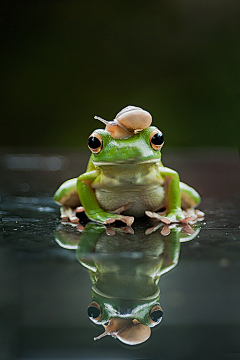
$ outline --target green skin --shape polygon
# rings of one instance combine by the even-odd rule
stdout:
[[[161,161],[161,150],[154,150],[150,143],[150,134],[158,128],[151,126],[125,139],[114,139],[107,130],[99,129],[93,132],[99,134],[102,138],[102,150],[97,154],[92,154],[89,161],[86,172],[76,178],[64,182],[56,192],[54,196],[54,200],[65,208],[75,208],[79,206],[83,206],[87,217],[93,221],[104,224],[111,223],[117,220],[124,221],[127,225],[131,225],[135,217],[139,217],[144,216],[147,211],[147,216],[154,217],[155,212],[165,208],[164,215],[161,220],[166,223],[182,222],[187,222],[187,216],[182,211],[192,209],[200,203],[200,196],[194,189],[179,181],[179,176],[177,172],[168,168],[164,167]]]
[[[173,228],[168,236],[164,237],[157,231],[146,236],[141,228],[136,228],[136,234],[126,234],[119,229],[115,227],[115,234],[109,243],[109,235],[106,234],[106,226],[93,223],[88,223],[82,233],[77,236],[73,233],[64,232],[64,228],[60,229],[55,232],[55,238],[58,244],[64,247],[75,243],[76,255],[78,260],[88,271],[93,284],[92,289],[92,301],[96,301],[100,305],[102,313],[101,317],[98,321],[91,319],[98,324],[106,324],[110,319],[118,317],[136,319],[143,324],[151,327],[157,325],[150,322],[149,313],[154,306],[159,304],[160,293],[157,284],[162,273],[165,273],[175,267],[178,261],[180,248],[181,232],[181,228],[177,226]],[[145,255],[139,258],[131,258],[132,250]],[[120,314],[119,309],[124,307],[129,310]],[[129,256],[121,256],[121,251],[125,251]]]
[[[145,235],[142,225],[135,228],[134,234],[125,233],[121,228],[114,228],[115,234],[110,236],[106,232],[106,226],[89,222],[82,233],[70,231],[72,228],[64,228],[62,224],[56,231],[54,235],[57,242],[62,247],[71,249],[75,247],[77,260],[88,270],[92,283],[92,301],[96,301],[101,306],[101,318],[97,320],[91,319],[97,324],[106,324],[110,319],[118,317],[136,319],[141,323],[147,326],[153,327],[158,324],[150,322],[149,313],[154,306],[160,304],[160,292],[158,287],[158,283],[161,275],[169,271],[177,265],[180,251],[180,242],[189,241],[196,237],[200,229],[199,227],[195,225],[194,232],[190,235],[182,231],[182,227],[177,224],[171,225],[170,231],[168,235],[164,236],[157,230]],[[144,255],[138,258],[136,257],[131,257],[132,252]],[[126,312],[119,313],[120,308],[130,309]],[[120,256],[124,252],[125,256]]]
[[[100,306],[102,311],[102,315],[100,320],[94,322],[98,324],[102,324],[106,323],[112,318],[119,317],[136,319],[143,324],[151,327],[157,325],[150,322],[149,313],[152,308],[159,303],[160,293],[159,289],[157,285],[161,274],[167,272],[177,265],[180,248],[180,228],[174,228],[166,238],[158,232],[150,234],[147,238],[140,232],[129,236],[132,244],[139,244],[139,240],[143,237],[147,253],[140,259],[127,258],[119,256],[119,253],[110,252],[111,257],[95,257],[91,262],[89,252],[95,251],[94,254],[98,254],[96,247],[97,242],[101,242],[104,249],[108,250],[108,240],[109,236],[104,233],[105,228],[99,228],[93,224],[88,224],[81,237],[77,250],[77,258],[82,265],[88,268],[93,283],[92,292],[92,300],[97,302]],[[123,305],[132,310],[128,313],[120,314],[118,309]],[[124,234],[120,235],[116,232],[115,236],[115,242],[124,242]],[[123,245],[126,253],[128,250],[127,241]],[[148,249],[149,243],[152,247],[151,251]],[[116,239],[117,236],[121,239]]]

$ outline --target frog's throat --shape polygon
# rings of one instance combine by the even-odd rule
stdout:
[[[157,158],[147,159],[149,160],[137,161],[137,160],[133,158],[132,160],[131,158],[126,161],[127,160],[114,160],[113,162],[107,161],[92,161],[95,167],[96,166],[110,165],[127,164],[138,164],[153,163],[157,163],[161,161],[161,159]]]
[[[96,287],[96,285],[93,285],[92,287],[92,291],[96,293],[96,294],[101,296],[102,297],[110,299],[116,299],[116,297],[110,295],[103,292]],[[146,301],[150,301],[156,299],[160,294],[160,289],[158,288],[156,292],[153,294],[149,296],[139,298],[141,299],[139,300]],[[121,299],[125,299],[123,296]]]

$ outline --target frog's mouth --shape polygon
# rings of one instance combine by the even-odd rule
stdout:
[[[146,294],[142,295],[136,292],[134,297],[133,295],[129,297],[125,295],[126,296],[118,294],[116,295],[110,294],[105,291],[100,290],[97,286],[96,284],[92,286],[92,291],[103,298],[108,299],[118,299],[127,300],[131,299],[132,300],[136,299],[144,301],[152,301],[159,297],[160,295],[160,290],[157,285],[154,287],[154,292],[149,294],[149,295]]]
[[[118,165],[123,164],[121,165],[128,164],[141,164],[152,163],[156,163],[160,162],[160,159],[158,158],[154,158],[143,160],[136,160],[136,158],[130,158],[126,160],[125,158],[124,160],[118,159],[114,160],[114,162],[106,161],[93,161],[93,164],[96,166],[114,165]]]

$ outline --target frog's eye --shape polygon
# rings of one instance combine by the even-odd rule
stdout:
[[[101,151],[102,147],[102,142],[103,144],[102,138],[98,133],[94,132],[89,136],[88,141],[88,146],[91,151],[96,154],[97,154]]]
[[[100,305],[95,301],[94,301],[90,303],[88,307],[88,315],[91,320],[95,321],[100,320],[102,313]]]
[[[164,142],[164,140],[162,132],[159,130],[155,130],[151,133],[150,138],[150,143],[152,147],[154,150],[158,150],[163,146]]]
[[[156,305],[150,310],[149,317],[150,323],[155,326],[156,325],[160,323],[162,319],[163,313],[162,309],[160,305]]]

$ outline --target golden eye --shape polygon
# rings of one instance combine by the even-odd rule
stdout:
[[[162,309],[160,305],[156,305],[150,310],[149,317],[150,323],[154,324],[155,325],[159,324],[160,323],[162,319],[163,313]]]
[[[100,320],[100,319],[102,315],[102,313],[100,305],[95,301],[94,301],[90,303],[88,307],[88,314],[89,318],[96,321]]]
[[[88,141],[88,146],[91,151],[95,154],[97,154],[101,151],[102,147],[102,137],[98,133],[94,132],[89,136]]]
[[[164,140],[162,132],[159,130],[157,129],[153,131],[150,136],[150,143],[153,149],[157,151],[158,150],[163,146],[164,142]]]

